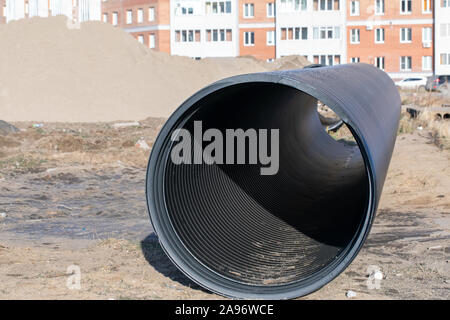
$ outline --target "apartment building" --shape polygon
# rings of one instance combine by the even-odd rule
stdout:
[[[250,56],[263,60],[270,60],[289,55],[303,55],[313,63],[332,65],[344,63],[361,62],[372,64],[386,71],[394,78],[403,78],[411,76],[427,76],[433,74],[450,74],[450,0],[0,0],[1,13],[0,23],[28,17],[64,15],[77,21],[98,20],[111,24],[128,32],[143,44],[153,49],[176,55],[188,56],[192,58]]]
[[[288,55],[304,55],[309,61],[326,65],[334,65],[344,63],[347,59],[347,54],[345,25],[346,19],[346,0],[277,0],[276,5],[277,10],[276,17],[276,57],[280,57]]]
[[[239,37],[238,41],[239,45],[239,50],[238,55],[243,56],[249,55],[262,60],[273,60],[276,56],[276,45],[275,16],[276,12],[275,7],[275,0],[238,0],[239,32]]]
[[[372,64],[387,72],[394,78],[404,78],[408,76],[427,76],[433,74],[433,0],[352,0],[348,2],[347,19],[347,46],[348,62],[362,62]]]
[[[237,22],[238,0],[204,1],[206,0],[170,0],[171,54],[176,55],[182,55],[195,58],[214,57],[233,57],[239,55],[238,34]]]
[[[135,37],[141,43],[153,49],[170,53],[170,15],[169,0],[102,0],[102,22],[109,23],[115,26],[121,28]]]
[[[435,58],[435,74],[440,75],[450,75],[450,0],[435,0]]]
[[[101,0],[0,0],[0,5],[2,8],[2,16],[0,19],[0,23],[8,23],[8,22],[25,18],[40,17],[47,17],[51,16],[64,15],[73,20],[78,22],[91,21],[100,21],[101,5]]]

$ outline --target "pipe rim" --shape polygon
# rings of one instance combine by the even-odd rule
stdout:
[[[370,231],[377,207],[376,196],[375,174],[370,153],[364,138],[356,126],[354,126],[341,105],[343,103],[329,91],[323,88],[317,88],[302,82],[283,74],[274,72],[270,73],[260,73],[235,76],[218,81],[204,88],[186,100],[169,118],[161,130],[153,146],[147,167],[146,190],[147,206],[153,230],[157,235],[162,249],[179,270],[191,280],[201,286],[217,294],[232,298],[245,299],[290,299],[307,295],[323,287],[345,270],[355,258],[361,249]],[[237,281],[226,277],[209,268],[196,258],[183,243],[177,234],[170,219],[165,201],[164,182],[164,173],[170,148],[170,135],[173,130],[180,127],[196,109],[196,103],[211,93],[233,85],[244,84],[250,82],[262,82],[288,86],[310,95],[327,105],[342,119],[352,133],[357,143],[365,164],[368,183],[368,201],[366,211],[354,236],[345,249],[338,255],[336,259],[315,273],[304,279],[281,285],[268,286],[254,285]]]

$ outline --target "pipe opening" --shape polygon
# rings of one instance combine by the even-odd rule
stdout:
[[[278,172],[273,175],[261,175],[261,164],[174,164],[168,156],[164,171],[164,204],[173,229],[189,253],[199,263],[191,268],[213,273],[224,279],[254,286],[277,286],[290,284],[307,279],[335,261],[346,253],[367,214],[369,198],[369,181],[360,149],[356,143],[344,143],[330,136],[324,129],[317,111],[318,99],[296,89],[284,85],[272,83],[254,82],[234,85],[215,91],[197,102],[190,110],[197,110],[181,121],[178,128],[187,129],[194,137],[194,121],[201,121],[203,133],[210,128],[219,129],[222,133],[227,129],[279,129],[279,159]],[[175,144],[167,143],[166,148],[173,148]],[[203,149],[211,142],[202,142]],[[246,151],[250,147],[247,140]]]

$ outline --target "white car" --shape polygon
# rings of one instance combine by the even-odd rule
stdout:
[[[398,88],[403,89],[425,89],[427,82],[427,78],[425,77],[410,77],[412,78],[407,78],[400,81],[395,82],[395,84]]]

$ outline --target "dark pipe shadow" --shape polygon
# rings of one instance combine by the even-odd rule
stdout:
[[[196,290],[200,290],[206,293],[211,293],[211,292],[201,287],[187,277],[180,271],[178,269],[167,256],[164,251],[161,247],[158,240],[156,235],[153,232],[140,242],[141,249],[147,262],[153,267],[155,268],[155,270],[174,281],[182,285]]]

